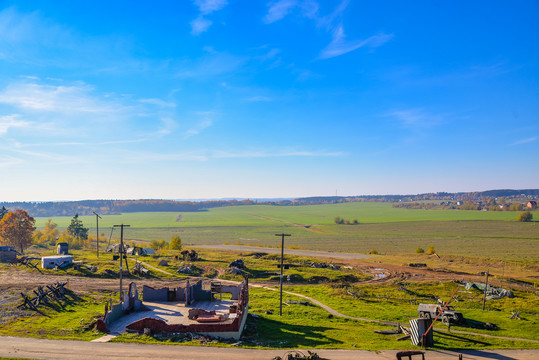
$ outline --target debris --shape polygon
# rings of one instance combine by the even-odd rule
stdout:
[[[409,263],[409,267],[427,267],[427,264],[425,263]]]
[[[514,293],[510,290],[505,289],[501,288],[495,288],[487,284],[487,294],[486,299],[489,300],[500,299],[504,297],[514,298]],[[469,283],[469,282],[465,284],[466,291],[467,290],[474,288],[480,291],[485,291],[485,284],[481,283]]]
[[[510,319],[516,319],[521,320],[520,316],[518,315],[520,315],[520,311],[514,311],[516,312],[512,312],[512,317],[511,315]]]
[[[393,329],[391,330],[374,330],[374,332],[379,334],[386,335],[392,335],[399,334],[401,333],[400,329]]]
[[[291,350],[287,352],[281,357],[277,356],[272,359],[275,360],[321,360],[320,355],[319,357],[317,353],[315,353],[308,350],[307,349],[308,355],[305,354],[300,351],[296,350]]]
[[[242,274],[242,270],[236,267],[232,267],[230,268],[225,272],[227,273],[235,275],[240,275]]]
[[[325,263],[323,262],[311,262],[309,266],[315,268],[328,268],[334,270],[340,270],[341,267],[338,265]]]
[[[411,360],[413,355],[414,356],[417,355],[421,355],[421,357],[423,360],[425,359],[424,354],[426,354],[422,351],[409,350],[407,351],[401,351],[396,353],[397,360],[400,360],[404,358],[405,357],[409,359],[407,360]]]
[[[145,267],[144,266],[141,262],[137,262],[134,266],[133,269],[133,273],[136,275],[149,275],[150,271]]]
[[[243,260],[241,259],[236,259],[229,264],[229,268],[235,267],[236,268],[241,269],[245,269],[245,265]]]
[[[311,302],[307,301],[299,301],[291,300],[287,300],[286,303],[289,304],[297,304],[307,306],[314,306]]]
[[[39,258],[29,258],[25,256],[23,256],[19,258],[16,258],[13,260],[11,262],[12,265],[24,265],[30,268],[36,269],[37,270],[41,273],[42,273],[40,269],[37,267],[37,263],[33,264],[35,263],[30,262],[30,260],[35,260]]]
[[[180,253],[182,256],[184,261],[197,261],[198,259],[198,253],[194,250],[185,250]]]

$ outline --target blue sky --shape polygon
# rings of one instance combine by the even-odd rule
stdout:
[[[336,1],[296,0],[262,1],[251,0],[103,1],[24,1],[0,1],[0,201],[154,198],[289,197],[324,195],[409,194],[437,191],[473,191],[506,188],[539,188],[539,42],[538,1],[469,1]]]

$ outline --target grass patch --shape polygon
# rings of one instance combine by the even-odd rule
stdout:
[[[57,339],[92,340],[104,335],[93,329],[88,329],[95,319],[103,315],[104,309],[104,304],[110,297],[103,294],[95,294],[82,296],[80,297],[72,293],[66,297],[66,300],[62,302],[62,306],[57,305],[51,306],[39,306],[39,312],[30,311],[26,312],[27,316],[21,317],[14,321],[7,323],[0,324],[0,334],[6,336],[36,337],[40,338]]]

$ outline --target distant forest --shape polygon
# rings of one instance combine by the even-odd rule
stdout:
[[[149,199],[145,200],[92,200],[57,202],[4,202],[0,204],[9,210],[22,209],[28,211],[31,216],[47,217],[56,216],[91,215],[95,212],[101,215],[119,214],[133,212],[196,212],[218,207],[246,205],[264,205],[287,206],[328,204],[369,201],[374,202],[406,202],[430,200],[462,200],[475,201],[490,198],[503,197],[507,200],[522,201],[539,199],[539,189],[527,189],[525,190],[492,190],[480,192],[456,193],[449,193],[443,192],[412,195],[374,195],[311,197],[275,201],[267,200],[259,201],[255,199],[233,200],[183,201]]]

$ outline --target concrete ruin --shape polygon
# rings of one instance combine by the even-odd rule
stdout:
[[[199,281],[193,285],[188,281],[183,285],[175,289],[165,288],[156,289],[143,285],[143,302],[146,307],[158,309],[154,311],[155,315],[148,316],[128,324],[125,328],[127,332],[176,333],[194,333],[225,338],[239,339],[244,328],[248,312],[249,293],[248,288],[248,278],[238,285],[224,285],[219,282]],[[230,300],[221,300],[223,293],[231,294]],[[163,316],[167,311],[170,316]]]
[[[50,256],[42,257],[41,260],[41,265],[43,269],[53,269],[57,267],[59,268],[63,268],[68,266],[72,264],[73,262],[73,257],[70,255],[57,255],[55,256]]]

